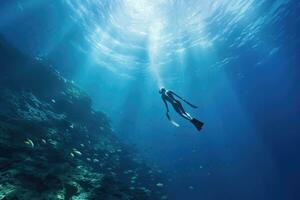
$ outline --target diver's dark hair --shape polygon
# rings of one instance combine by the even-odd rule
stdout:
[[[161,87],[159,91],[160,94],[164,92],[165,91],[167,90],[163,87]]]

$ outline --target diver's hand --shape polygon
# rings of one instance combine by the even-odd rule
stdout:
[[[191,107],[197,109],[198,107],[194,105],[191,105]]]
[[[170,119],[169,112],[168,110],[166,113],[167,118]]]
[[[169,115],[169,112],[167,111],[166,115],[168,119],[174,126],[179,127],[179,123],[178,125],[175,121],[173,121]]]
[[[197,109],[198,107],[197,106],[192,104],[186,100],[184,98],[183,101],[192,107],[192,108]]]

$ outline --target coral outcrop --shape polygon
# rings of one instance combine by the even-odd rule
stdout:
[[[1,67],[0,78],[0,200],[45,200],[59,199],[66,200],[115,200],[130,200],[157,199],[166,198],[163,194],[164,188],[156,185],[162,181],[158,172],[146,166],[142,161],[138,159],[130,148],[122,144],[114,135],[107,116],[103,113],[92,109],[92,102],[88,95],[72,82],[65,79],[44,61],[38,58],[32,59],[12,48],[5,41],[0,40],[0,62]]]

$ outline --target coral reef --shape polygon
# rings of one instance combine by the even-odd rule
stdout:
[[[157,170],[151,169],[142,161],[135,157],[134,152],[127,146],[122,144],[114,135],[107,116],[101,112],[92,110],[91,98],[72,82],[65,79],[46,62],[38,58],[33,59],[10,47],[4,40],[0,39],[0,59],[1,63],[0,86],[0,200],[24,200],[31,199],[48,200],[56,199],[69,200],[94,200],[114,200],[118,199],[122,200],[165,199],[163,181]]]

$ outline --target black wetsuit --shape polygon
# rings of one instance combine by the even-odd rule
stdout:
[[[192,120],[192,119],[189,115],[184,109],[180,101],[176,99],[175,98],[173,94],[175,94],[171,91],[166,90],[161,96],[167,107],[166,101],[167,101],[172,105],[176,112],[186,119],[188,120]]]
[[[202,128],[204,124],[204,123],[190,116],[190,114],[185,111],[180,101],[175,98],[174,96],[175,96],[181,99],[191,106],[195,108],[197,108],[198,107],[194,106],[173,92],[168,90],[165,90],[165,91],[161,93],[161,97],[164,102],[167,109],[167,116],[169,120],[171,120],[168,113],[169,113],[168,105],[167,102],[168,102],[172,105],[174,109],[179,115],[188,120],[200,131]]]

